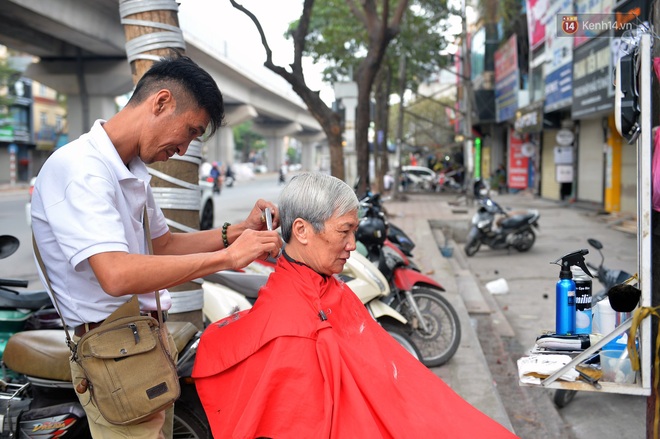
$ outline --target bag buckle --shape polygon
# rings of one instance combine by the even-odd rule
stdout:
[[[128,325],[131,330],[132,330],[135,341],[135,344],[138,344],[140,342],[140,338],[137,326],[135,323],[131,323]]]

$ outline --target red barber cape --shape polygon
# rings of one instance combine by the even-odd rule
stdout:
[[[214,438],[250,439],[264,437],[278,439],[423,438],[513,438],[513,434],[469,404],[399,345],[370,315],[354,293],[338,279],[320,275],[306,266],[281,257],[253,308],[209,325],[202,336],[193,373],[198,392],[211,425]]]

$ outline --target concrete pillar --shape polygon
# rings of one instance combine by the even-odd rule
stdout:
[[[115,100],[115,96],[87,96],[88,106],[88,111],[87,115],[83,115],[83,97],[79,95],[67,95],[67,122],[69,138],[71,140],[77,139],[81,135],[88,132],[95,120],[100,119],[107,120],[117,113],[117,106]]]
[[[285,152],[284,149],[284,138],[277,136],[271,136],[265,138],[267,145],[267,151],[266,164],[268,171],[273,172],[278,170],[282,165],[284,161]]]
[[[284,161],[284,137],[302,131],[302,126],[294,122],[289,123],[284,123],[254,124],[253,130],[265,138],[267,145],[267,161],[266,165],[269,172],[276,172]]]
[[[344,111],[344,119],[345,121],[344,134],[345,143],[344,154],[345,178],[348,183],[352,185],[357,177],[357,158],[355,146],[355,123],[358,91],[356,81],[335,83],[334,87],[335,97],[339,102]]]
[[[320,141],[325,138],[325,134],[322,132],[319,133],[309,134],[296,134],[294,137],[300,141],[302,145],[301,158],[302,171],[317,171],[315,162],[316,158],[315,156],[316,152],[316,144]]]
[[[210,162],[216,161],[225,164],[234,164],[235,158],[235,142],[233,132],[233,127],[257,117],[258,113],[254,107],[250,105],[241,105],[231,106],[229,105],[225,107],[225,125],[219,128],[213,137],[204,143],[202,151],[202,155],[204,159]]]
[[[230,126],[223,126],[218,129],[213,137],[205,142],[202,151],[202,155],[204,159],[210,162],[216,161],[225,164],[234,162],[234,157],[235,145],[232,127]]]

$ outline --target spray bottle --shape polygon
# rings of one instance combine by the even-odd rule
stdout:
[[[576,310],[575,299],[576,289],[571,270],[571,266],[579,266],[584,272],[593,277],[589,271],[585,263],[584,256],[589,253],[588,249],[583,249],[570,253],[551,263],[561,265],[560,278],[556,285],[556,335],[571,335],[575,334]]]

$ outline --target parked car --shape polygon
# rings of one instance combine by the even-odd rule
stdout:
[[[435,190],[438,178],[434,171],[426,167],[420,166],[406,165],[401,167],[401,173],[402,183],[404,190],[418,190],[431,191]]]
[[[200,224],[199,226],[200,230],[208,230],[214,227],[214,213],[213,190],[213,184],[204,180],[200,180],[199,182],[201,198],[200,217]],[[31,227],[31,199],[37,177],[33,177],[30,181],[28,200],[25,207],[26,219],[28,226]]]

